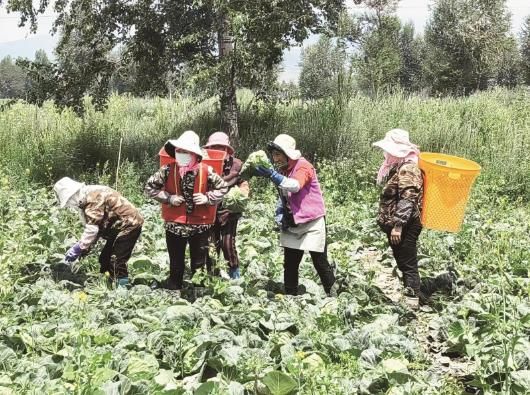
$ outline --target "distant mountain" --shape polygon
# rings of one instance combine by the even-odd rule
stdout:
[[[14,58],[23,57],[33,59],[36,51],[42,49],[46,52],[49,58],[53,58],[53,51],[57,42],[57,38],[49,35],[38,35],[36,36],[29,36],[27,39],[8,42],[0,43],[0,59],[8,55]]]

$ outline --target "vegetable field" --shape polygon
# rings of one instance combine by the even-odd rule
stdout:
[[[433,295],[431,305],[413,316],[394,296],[399,288],[385,240],[373,221],[378,196],[370,172],[363,169],[342,186],[339,171],[329,163],[321,163],[320,172],[328,209],[329,252],[341,283],[339,298],[326,298],[308,259],[301,266],[302,296],[282,296],[282,256],[273,227],[274,194],[271,187],[252,179],[253,192],[239,230],[238,244],[242,263],[242,280],[231,281],[199,275],[191,282],[188,276],[181,300],[164,291],[150,288],[152,283],[165,277],[169,268],[158,205],[142,202],[141,184],[129,186],[128,195],[140,204],[147,223],[129,266],[133,285],[130,289],[109,289],[105,275],[99,273],[96,253],[83,260],[77,273],[68,273],[60,262],[62,255],[81,229],[75,213],[59,212],[49,188],[12,189],[12,176],[4,173],[0,180],[0,311],[0,394],[9,394],[311,394],[394,394],[527,393],[530,383],[529,221],[530,211],[522,201],[512,201],[500,195],[501,186],[480,184],[476,186],[462,233],[451,235],[427,231],[421,235],[421,272],[424,277],[434,276],[452,265],[459,273],[458,288]]]

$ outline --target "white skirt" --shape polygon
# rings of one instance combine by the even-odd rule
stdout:
[[[326,233],[325,220],[324,216],[319,218],[299,225],[295,227],[291,227],[281,232],[280,237],[280,246],[295,249],[306,251],[320,252],[324,252],[326,243]]]

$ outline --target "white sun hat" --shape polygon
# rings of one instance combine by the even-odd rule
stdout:
[[[203,154],[202,150],[200,146],[200,138],[194,131],[188,130],[183,133],[178,139],[172,140],[167,141],[164,147],[168,155],[174,158],[175,156],[175,150],[176,148],[184,150],[195,154],[202,158]]]
[[[53,188],[57,198],[60,207],[63,208],[68,204],[66,203],[86,185],[76,181],[68,177],[64,177],[55,183],[54,188]]]
[[[372,145],[380,148],[388,153],[393,156],[399,158],[403,158],[413,152],[415,153],[419,153],[419,149],[418,146],[410,142],[409,136],[409,132],[405,130],[401,129],[392,129],[386,133],[385,138],[372,144]]]
[[[284,152],[289,159],[294,160],[298,160],[302,156],[300,151],[296,149],[296,142],[294,138],[286,134],[279,134],[268,146],[269,150],[278,149]]]

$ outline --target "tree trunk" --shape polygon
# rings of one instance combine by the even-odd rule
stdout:
[[[220,93],[221,125],[223,131],[229,135],[233,145],[237,145],[239,137],[238,124],[238,112],[236,95],[235,72],[234,62],[231,55],[234,50],[234,43],[229,28],[229,22],[227,18],[222,16],[222,26],[218,34],[219,60],[221,62],[220,88]]]

